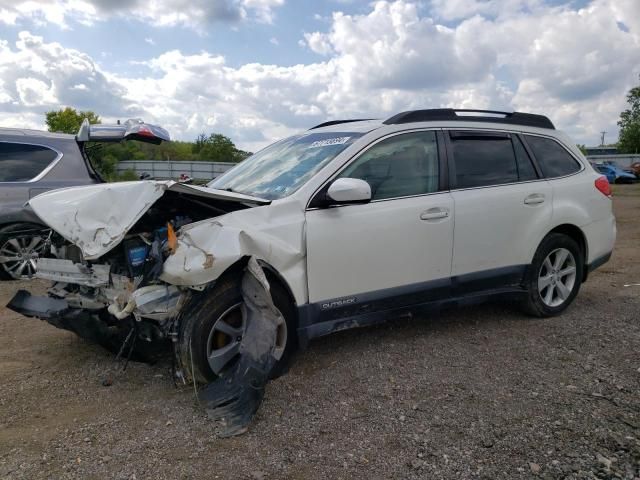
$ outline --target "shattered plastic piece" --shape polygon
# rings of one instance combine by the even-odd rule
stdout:
[[[223,428],[220,436],[227,437],[244,433],[262,402],[269,374],[276,362],[274,351],[276,345],[277,325],[283,320],[279,311],[274,305],[269,289],[269,284],[263,271],[255,258],[251,257],[242,280],[243,314],[246,320],[246,330],[241,343],[239,358],[234,366],[200,391],[197,398],[203,403],[210,418],[221,422]]]
[[[47,319],[57,319],[68,311],[69,307],[67,302],[63,299],[58,299],[47,297],[36,297],[31,295],[31,293],[25,290],[19,290],[9,303],[6,308],[29,317],[35,317]]]
[[[73,332],[80,337],[97,344],[115,353],[121,346],[131,330],[131,322],[122,321],[113,326],[101,320],[99,314],[86,310],[69,308],[67,300],[45,296],[33,296],[27,291],[20,289],[6,307],[25,316],[39,318],[58,328]],[[160,341],[150,342],[137,342],[135,350],[131,352],[131,359],[149,362],[153,362],[165,356],[169,346],[169,340],[158,337]]]

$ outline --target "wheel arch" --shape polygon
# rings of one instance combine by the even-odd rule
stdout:
[[[270,285],[275,284],[282,288],[292,306],[292,310],[296,312],[295,323],[296,329],[298,325],[298,307],[292,290],[289,284],[276,268],[264,260],[258,258],[257,260],[264,271]],[[216,282],[220,281],[220,279],[230,277],[236,277],[240,279],[251,256],[245,255],[227,268],[218,278]]]
[[[550,230],[540,239],[531,255],[531,259],[535,254],[535,252],[542,241],[545,238],[550,234],[557,233],[565,235],[574,240],[580,248],[584,267],[583,277],[582,281],[586,280],[588,272],[587,264],[588,260],[588,243],[585,234],[581,228],[573,224],[568,223],[564,223],[554,227]]]
[[[16,218],[11,220],[4,220],[0,221],[0,230],[15,225],[21,224],[25,224],[46,230],[50,230],[50,227],[43,223],[36,221],[28,219],[20,219]]]

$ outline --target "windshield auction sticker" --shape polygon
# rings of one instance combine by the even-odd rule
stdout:
[[[349,141],[351,137],[347,136],[345,137],[338,137],[315,141],[310,144],[308,148],[314,148],[345,144]]]

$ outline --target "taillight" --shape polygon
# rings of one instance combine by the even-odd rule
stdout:
[[[152,131],[146,126],[145,125],[141,125],[138,130],[138,135],[148,137],[154,137],[154,135]]]
[[[612,193],[611,188],[609,182],[605,176],[601,176],[595,180],[595,186],[597,190],[598,190],[603,194],[608,197],[611,197]]]

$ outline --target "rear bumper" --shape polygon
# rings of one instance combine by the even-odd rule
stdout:
[[[615,217],[612,214],[606,218],[595,221],[587,225],[582,227],[583,232],[586,238],[588,255],[587,262],[587,266],[592,265],[596,265],[594,269],[606,262],[614,249],[617,232]]]
[[[588,273],[592,272],[609,261],[612,255],[612,251],[608,253],[599,257],[595,259],[590,263],[588,264],[586,269]]]

